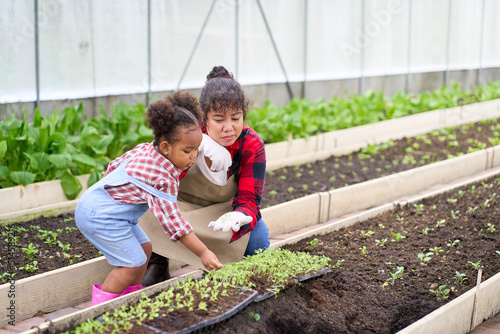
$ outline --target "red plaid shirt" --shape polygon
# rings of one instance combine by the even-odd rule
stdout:
[[[171,162],[156,151],[152,143],[144,143],[138,145],[133,149],[125,153],[111,162],[108,166],[107,171],[109,173],[118,167],[123,160],[133,157],[125,169],[128,174],[133,177],[163,192],[177,197],[180,174],[177,169]],[[171,241],[177,241],[180,237],[189,233],[192,231],[192,227],[182,216],[176,203],[170,202],[156,197],[144,190],[131,183],[127,183],[119,186],[111,186],[106,188],[111,197],[120,203],[135,204],[148,204],[151,211],[159,221],[166,233],[169,233]]]
[[[234,232],[230,242],[234,241],[238,239],[243,235],[251,231],[255,228],[257,221],[261,219],[260,204],[263,194],[266,170],[266,159],[264,142],[256,132],[245,124],[242,131],[238,139],[231,145],[227,147],[232,156],[232,164],[228,173],[228,179],[231,175],[235,175],[235,180],[238,186],[238,191],[234,197],[232,205],[234,211],[243,213],[253,218],[250,224],[242,226],[238,232]]]

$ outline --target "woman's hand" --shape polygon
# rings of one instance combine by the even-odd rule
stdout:
[[[202,154],[211,161],[211,164],[206,163],[213,172],[222,171],[227,172],[232,163],[231,155],[227,149],[223,146],[218,143],[206,134],[203,134],[202,144],[199,147],[200,154]]]
[[[238,232],[242,226],[248,224],[252,222],[252,217],[246,215],[240,212],[233,211],[225,214],[220,217],[215,221],[211,221],[207,227],[213,227],[214,231],[222,230],[223,232],[227,232],[232,229],[234,232]]]

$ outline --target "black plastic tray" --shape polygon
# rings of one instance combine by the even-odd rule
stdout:
[[[329,272],[331,272],[330,268],[326,267],[315,272],[315,273],[303,275],[294,280],[297,285],[300,281],[301,282],[305,281],[309,279],[316,278],[325,274]],[[271,292],[262,293],[255,297],[254,302],[259,302],[269,298],[276,295],[274,292],[270,291]]]

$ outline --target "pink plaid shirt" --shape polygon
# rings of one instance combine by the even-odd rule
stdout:
[[[133,149],[125,153],[111,162],[108,166],[107,172],[110,173],[119,166],[121,162],[128,158],[132,158],[125,169],[128,174],[133,177],[161,191],[176,197],[178,196],[178,191],[180,174],[177,169],[171,162],[156,151],[152,143],[144,143],[138,145]],[[192,227],[182,216],[176,203],[173,203],[156,197],[144,190],[131,183],[127,183],[119,186],[109,186],[105,188],[113,199],[121,203],[134,204],[148,204],[150,209],[172,241],[177,241],[180,237],[189,233],[192,231]]]

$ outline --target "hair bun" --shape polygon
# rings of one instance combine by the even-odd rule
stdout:
[[[227,71],[227,69],[223,66],[215,66],[212,70],[207,76],[207,81],[208,81],[215,78],[225,78],[234,79],[233,75]]]

